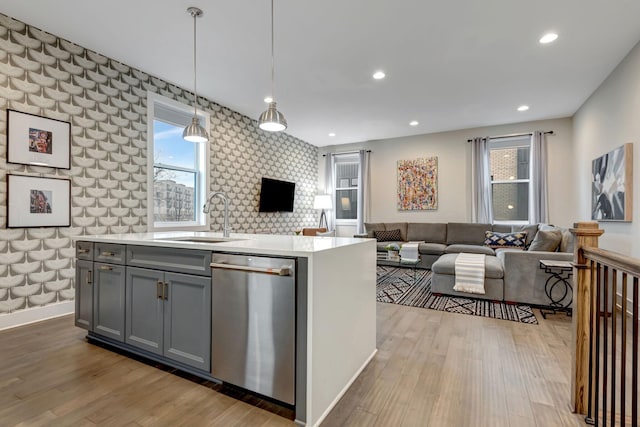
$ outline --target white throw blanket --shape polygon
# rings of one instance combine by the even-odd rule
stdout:
[[[413,262],[419,259],[418,247],[420,242],[407,242],[402,245],[400,252],[401,259],[404,261],[409,261]]]
[[[481,254],[459,253],[455,262],[455,284],[453,290],[460,292],[464,292],[476,294],[485,294],[484,284],[485,264],[485,255]]]

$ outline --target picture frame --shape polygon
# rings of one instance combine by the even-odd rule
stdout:
[[[633,143],[627,143],[591,161],[592,163],[592,175],[591,179],[592,199],[591,219],[600,221],[632,222],[633,190]]]
[[[397,165],[397,209],[401,211],[410,210],[438,210],[438,156],[433,156],[411,160],[398,160]]]
[[[7,109],[7,162],[10,163],[50,167],[62,169],[70,169],[70,143],[71,127],[69,122],[44,117],[15,110]]]
[[[59,227],[69,227],[71,222],[71,189],[70,180],[59,178],[46,178],[31,176],[7,174],[7,228]]]

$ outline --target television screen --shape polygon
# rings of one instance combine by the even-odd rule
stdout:
[[[277,180],[263,177],[262,181],[259,206],[259,212],[293,212],[295,186],[295,182],[290,182]]]

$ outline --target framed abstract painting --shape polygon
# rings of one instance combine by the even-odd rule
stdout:
[[[398,160],[398,185],[397,202],[398,210],[436,210],[438,207],[438,192],[437,188],[438,168],[437,156],[432,157],[422,158],[414,160]]]
[[[617,221],[632,222],[632,191],[633,177],[632,171],[633,161],[633,143],[627,143],[597,158],[592,161],[592,200],[591,219],[601,221]]]

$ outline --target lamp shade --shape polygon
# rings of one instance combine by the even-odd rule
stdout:
[[[330,195],[316,195],[314,198],[314,209],[332,209],[332,200]]]
[[[287,127],[287,122],[283,114],[278,111],[276,107],[276,103],[277,102],[273,101],[269,103],[267,110],[262,113],[259,118],[259,127],[265,131],[276,132],[285,130]]]
[[[205,129],[200,125],[197,117],[192,117],[192,123],[184,129],[183,134],[183,138],[187,141],[199,143],[207,142],[209,138],[207,133]]]

